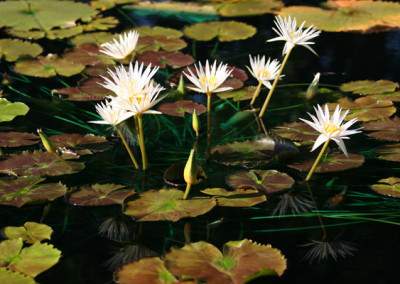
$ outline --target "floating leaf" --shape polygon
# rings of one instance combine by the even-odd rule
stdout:
[[[217,205],[225,207],[250,207],[260,203],[266,201],[267,199],[265,195],[259,193],[259,191],[251,189],[245,189],[239,188],[233,191],[228,191],[222,188],[208,188],[200,192],[210,195],[215,196],[217,200]]]
[[[39,56],[34,60],[22,60],[17,62],[14,67],[14,71],[22,74],[30,76],[47,78],[56,76],[57,74],[68,77],[74,75],[78,74],[84,70],[85,66],[81,64],[71,62],[65,59],[61,58],[54,54],[49,54],[46,56]]]
[[[186,185],[186,183],[184,179],[184,170],[186,165],[186,161],[184,162],[179,162],[172,165],[164,172],[164,181],[169,184],[175,186],[182,186]],[[207,178],[204,172],[204,171],[201,167],[197,165],[197,175],[196,180],[197,180],[196,184]]]
[[[53,40],[58,39],[62,39],[72,37],[82,33],[83,31],[83,27],[81,26],[76,26],[74,27],[57,29],[53,29],[49,31],[46,31],[46,38]]]
[[[0,60],[4,56],[6,61],[12,62],[17,60],[23,57],[35,57],[40,54],[42,50],[41,46],[35,43],[31,43],[27,41],[24,41],[16,39],[0,39]]]
[[[33,145],[37,143],[39,138],[37,135],[31,133],[13,132],[0,132],[0,147],[13,147],[26,146]]]
[[[246,0],[242,1],[239,1],[232,3],[223,4],[218,8],[218,12],[221,16],[230,17],[253,16],[258,15],[262,15],[268,13],[273,13],[273,11],[278,9],[284,6],[283,2],[279,0]]]
[[[105,0],[107,1],[101,0],[93,0],[95,1],[90,1],[90,4],[92,7],[102,11],[110,9],[114,7],[115,7],[115,5],[121,4],[132,3],[140,1],[141,0]]]
[[[400,102],[400,91],[398,91],[396,92],[385,93],[379,94],[375,94],[369,95],[373,98],[379,100],[390,100],[394,102]]]
[[[99,64],[111,64],[109,65],[115,64],[113,60],[106,57],[99,51],[99,47],[92,43],[85,43],[78,46],[75,46],[72,51],[63,54],[63,58],[69,61],[80,64],[85,65],[91,65],[91,66]]]
[[[282,126],[275,127],[273,130],[274,134],[275,134],[283,138],[284,138],[297,141],[314,141],[319,137],[320,133],[307,124],[303,122],[294,122],[292,123],[286,123]]]
[[[251,100],[254,95],[255,91],[256,91],[257,87],[253,86],[248,86],[250,87],[246,87],[236,90],[228,91],[216,93],[217,96],[221,99],[227,99],[231,98],[235,101]]]
[[[125,199],[129,196],[135,193],[135,191],[131,189],[123,189],[127,187],[125,185],[107,184],[95,184],[88,186],[81,186],[77,192],[73,192],[68,198],[68,202],[75,205],[84,206],[98,206],[118,204],[122,205]]]
[[[53,135],[49,137],[55,144],[57,148],[66,148],[80,155],[91,154],[98,152],[102,152],[110,148],[110,144],[107,141],[105,137],[101,136],[96,136],[92,134],[88,134],[84,135],[80,134],[61,134],[57,135]]]
[[[25,177],[21,177],[14,179],[8,178],[4,178],[0,179],[0,204],[7,205],[12,205],[18,207],[20,207],[27,203],[37,201],[47,200],[51,201],[65,194],[67,190],[66,186],[60,183],[38,184],[46,179],[32,176],[27,176]]]
[[[36,283],[33,278],[30,277],[25,275],[18,272],[14,272],[5,268],[6,267],[0,267],[0,283],[9,284],[36,284]]]
[[[16,239],[21,238],[25,242],[31,244],[47,239],[50,239],[53,231],[51,227],[47,225],[34,222],[26,222],[23,226],[19,227],[15,227],[9,226],[4,228],[3,233],[8,239]]]
[[[400,118],[396,116],[392,119],[386,119],[378,121],[367,122],[362,124],[363,128],[363,130],[370,131],[375,131],[370,133],[365,133],[369,136],[372,137],[379,139],[393,141],[400,141]]]
[[[86,31],[104,30],[108,30],[113,28],[117,26],[119,24],[119,20],[111,16],[107,17],[99,17],[94,19],[94,20],[87,24],[83,25],[83,29]]]
[[[210,284],[218,284],[245,283],[247,279],[255,279],[254,275],[260,276],[267,275],[282,275],[286,268],[286,261],[279,250],[273,248],[269,245],[261,245],[245,239],[241,241],[232,241],[225,244],[223,250],[223,254],[213,245],[203,241],[185,245],[183,248],[171,248],[171,252],[165,256],[167,268],[173,273],[181,278],[188,276],[195,278]]]
[[[374,153],[379,155],[378,158],[381,159],[390,161],[399,162],[400,160],[400,144],[389,144],[391,145],[386,145],[382,147],[375,150]]]
[[[240,188],[252,188],[257,190],[265,194],[277,193],[282,191],[291,188],[294,183],[294,181],[290,176],[285,173],[281,173],[275,170],[251,170],[248,172],[238,172],[234,174],[228,176],[226,179],[227,184],[235,189]]]
[[[93,101],[104,100],[108,96],[112,95],[114,93],[98,84],[104,82],[104,79],[100,78],[91,78],[86,80],[80,81],[76,87],[71,87],[58,89],[52,91],[60,94],[61,99],[69,101]]]
[[[171,52],[180,50],[186,47],[187,43],[183,40],[178,38],[164,36],[162,35],[153,35],[155,36],[151,36],[143,37],[139,38],[137,45],[135,50],[139,53],[142,53],[148,51],[159,51],[160,49]]]
[[[144,258],[136,262],[131,263],[124,265],[121,269],[117,271],[116,276],[117,280],[116,282],[121,284],[142,283],[167,284],[180,283],[175,278],[165,267],[163,262],[160,258],[156,257],[150,258]]]
[[[156,221],[163,220],[176,221],[185,217],[195,217],[206,213],[212,209],[216,204],[215,198],[182,200],[184,192],[176,189],[162,189],[160,190],[150,190],[143,193],[139,194],[139,199],[128,202],[124,214],[130,215],[135,218],[136,221]]]
[[[149,26],[141,26],[134,29],[138,32],[139,32],[141,38],[142,37],[152,36],[161,35],[170,38],[175,38],[177,39],[182,37],[183,33],[180,31],[175,29],[158,26],[151,27]]]
[[[380,194],[387,196],[396,198],[400,198],[400,178],[395,177],[391,177],[389,178],[378,180],[379,184],[375,184],[370,186],[373,190]]]
[[[70,40],[73,44],[78,46],[85,43],[92,43],[98,45],[110,41],[114,40],[113,39],[118,37],[118,35],[114,35],[108,32],[95,32],[93,33],[85,33],[81,35],[76,36]]]
[[[26,39],[33,40],[31,39],[35,40],[43,38],[46,36],[46,33],[43,31],[34,30],[30,31],[21,31],[7,28],[6,30],[5,28],[6,33],[13,36]]]
[[[13,120],[16,116],[20,115],[24,115],[29,111],[29,107],[23,103],[19,102],[17,102],[13,103],[3,98],[0,98],[0,122],[10,121]]]
[[[31,152],[25,151],[19,154],[12,154],[5,160],[0,161],[0,172],[12,172],[18,175],[51,176],[55,176],[74,173],[78,172],[84,168],[84,163],[78,162],[64,162],[60,160],[52,154],[48,152],[36,151]],[[67,158],[78,158],[72,155],[68,155]]]
[[[221,21],[217,22],[215,21],[210,22],[198,23],[190,26],[186,26],[183,31],[186,36],[193,39],[201,41],[209,41],[216,37],[217,37],[220,42],[228,41],[243,40],[253,36],[256,32],[256,28],[250,25],[244,23],[233,21],[227,21],[225,22]]]
[[[206,112],[206,108],[202,105],[188,100],[184,100],[182,101],[178,101],[171,103],[165,103],[161,104],[158,108],[158,111],[173,116],[183,117],[185,116],[185,112],[191,114],[193,114],[194,110],[196,110],[196,113],[199,115]]]
[[[193,64],[195,61],[193,57],[189,55],[179,52],[175,52],[171,53],[166,51],[160,51],[156,52],[146,52],[135,57],[138,62],[142,62],[147,66],[151,64],[153,66],[160,66],[160,68],[166,68],[167,65],[173,68],[179,68]]]
[[[351,92],[354,94],[368,95],[375,94],[379,94],[383,93],[392,92],[396,90],[399,86],[399,84],[391,81],[385,80],[374,81],[368,80],[364,80],[360,81],[356,81],[348,83],[342,84],[339,88],[344,92]]]

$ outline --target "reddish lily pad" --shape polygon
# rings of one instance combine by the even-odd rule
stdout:
[[[96,136],[92,134],[88,134],[84,135],[80,134],[60,134],[58,135],[53,135],[49,137],[55,144],[57,148],[66,148],[80,155],[91,154],[98,152],[103,152],[111,147],[104,136]]]
[[[29,107],[23,103],[19,102],[15,102],[15,103],[11,102],[4,98],[0,98],[0,122],[8,121],[12,121],[15,117],[20,115],[24,115],[29,111]]]
[[[125,199],[129,196],[135,193],[135,191],[131,189],[124,189],[127,187],[124,185],[108,184],[96,184],[89,186],[81,186],[77,192],[73,192],[68,198],[68,202],[74,205],[85,206],[100,206],[118,204],[122,205]]]
[[[135,218],[136,221],[158,221],[162,220],[177,221],[182,218],[187,217],[195,217],[206,213],[212,209],[216,205],[216,201],[214,198],[210,198],[183,200],[184,192],[176,189],[163,189],[159,190],[150,190],[143,193],[139,194],[139,199],[128,202],[124,213]]]
[[[152,36],[161,35],[170,38],[175,38],[177,39],[182,37],[183,33],[180,31],[175,29],[158,26],[151,27],[149,26],[141,26],[134,29],[138,32],[139,32],[141,38],[142,37]]]
[[[0,60],[4,56],[6,61],[13,62],[23,57],[35,57],[40,54],[42,50],[41,46],[35,43],[31,43],[27,41],[24,41],[16,39],[11,39],[0,39]]]
[[[256,32],[256,28],[250,25],[241,22],[231,21],[212,21],[210,22],[204,22],[185,27],[183,31],[186,36],[193,39],[201,41],[209,41],[217,37],[218,40],[222,42],[228,41],[243,40],[254,36]]]
[[[184,179],[184,170],[187,162],[186,161],[184,162],[179,162],[172,165],[164,172],[164,181],[169,184],[177,187],[178,186],[186,186],[186,183]],[[197,165],[197,175],[195,184],[199,183],[200,182],[206,178],[204,171],[201,167]]]
[[[16,147],[33,145],[37,143],[39,138],[37,135],[31,133],[15,132],[0,132],[0,147]]]
[[[368,136],[383,140],[396,141],[400,141],[400,118],[396,116],[392,119],[384,119],[386,120],[367,122],[362,124],[363,128],[363,130],[370,131],[375,131],[370,133],[366,133]]]
[[[179,68],[187,66],[193,64],[195,61],[193,57],[189,55],[179,52],[175,52],[171,53],[166,51],[162,51],[154,52],[149,51],[139,55],[136,58],[137,61],[141,63],[142,62],[147,66],[151,64],[153,66],[158,66],[161,68],[166,68],[167,65],[173,68]]]
[[[380,184],[374,184],[370,186],[373,190],[380,194],[387,196],[396,198],[400,198],[400,178],[394,177],[389,177],[391,178],[382,179],[377,182]]]
[[[9,226],[4,228],[3,233],[8,239],[16,239],[21,238],[25,242],[31,244],[47,239],[50,239],[53,231],[51,227],[47,225],[34,222],[26,222],[23,226],[19,227],[15,227]]]
[[[54,54],[49,54],[46,56],[38,56],[37,59],[21,60],[16,63],[14,67],[14,71],[25,75],[37,77],[47,78],[56,76],[57,74],[68,77],[81,73],[84,70],[85,66],[81,64],[71,62],[65,59],[61,58]]]
[[[233,191],[228,191],[222,188],[208,188],[200,192],[210,195],[215,196],[217,200],[217,205],[225,207],[250,207],[263,202],[267,200],[265,195],[259,193],[259,191],[251,189],[242,189],[240,188]]]
[[[391,81],[385,80],[374,81],[368,80],[364,80],[360,81],[356,81],[347,83],[341,85],[340,88],[343,92],[351,92],[354,94],[368,95],[375,94],[379,94],[383,93],[392,92],[396,90],[399,86],[399,84]]]
[[[386,145],[382,147],[375,150],[374,153],[375,154],[379,155],[378,158],[381,159],[389,161],[400,162],[400,144],[389,144],[391,145]]]
[[[105,80],[101,78],[91,78],[86,80],[80,81],[76,87],[70,87],[53,90],[53,92],[60,94],[60,98],[64,100],[75,101],[93,101],[104,100],[108,96],[112,95],[114,93],[98,84],[101,82],[102,84]]]
[[[23,274],[9,270],[4,267],[0,267],[0,283],[15,284],[36,284],[36,283],[33,278]]]
[[[95,44],[91,43],[85,43],[80,45],[73,48],[73,50],[63,54],[63,58],[69,61],[80,64],[85,65],[89,65],[93,66],[99,64],[113,64],[114,62],[113,60],[106,57],[99,51],[99,47]]]
[[[114,65],[101,64],[97,64],[97,65],[85,67],[84,73],[90,76],[95,77],[105,76],[109,76],[108,71],[109,69],[113,69]]]
[[[265,194],[278,193],[291,188],[294,183],[294,181],[290,176],[285,173],[281,173],[275,170],[251,170],[248,172],[238,172],[234,174],[227,177],[226,181],[228,185],[234,188],[252,188],[257,190]]]
[[[10,205],[20,207],[27,203],[32,202],[38,201],[47,200],[51,201],[59,197],[64,195],[67,191],[66,186],[60,183],[38,184],[46,179],[39,177],[27,176],[25,177],[20,177],[16,179],[6,178],[0,179],[0,204],[6,205]]]
[[[170,253],[165,256],[167,267],[170,271],[181,278],[188,276],[195,278],[210,284],[220,284],[245,283],[249,280],[264,275],[282,275],[286,268],[286,260],[279,250],[273,248],[269,245],[264,245],[258,244],[246,239],[239,241],[231,241],[225,244],[222,253],[213,245],[203,241],[185,245],[183,248],[172,248]]]
[[[200,104],[188,100],[184,100],[182,101],[178,101],[171,103],[165,103],[161,104],[158,108],[158,111],[173,116],[183,117],[185,116],[185,112],[190,114],[194,114],[193,113],[195,109],[198,116],[199,115],[206,112],[206,107]]]
[[[111,41],[115,38],[119,37],[117,36],[119,35],[114,35],[108,32],[96,32],[92,33],[86,33],[79,35],[78,35],[71,39],[71,43],[72,43],[77,46],[78,46],[85,43],[91,43],[99,45],[106,42]]]
[[[160,49],[166,51],[171,52],[180,50],[186,47],[187,43],[183,40],[178,38],[163,36],[165,35],[153,35],[155,36],[140,37],[139,39],[135,50],[139,53],[143,53],[147,51],[159,51]]]
[[[218,13],[222,16],[229,17],[240,17],[244,16],[245,17],[249,16],[262,15],[268,13],[272,13],[276,10],[284,6],[283,2],[279,0],[245,0],[243,1],[230,1],[231,3],[222,4],[218,9]]]
[[[136,262],[131,263],[124,265],[121,269],[117,271],[116,276],[117,279],[116,282],[121,284],[142,283],[165,284],[181,283],[166,269],[163,262],[160,258],[156,257],[150,258],[144,258]]]
[[[279,136],[283,138],[284,138],[297,141],[315,141],[318,137],[321,134],[315,130],[310,126],[307,124],[303,122],[294,122],[292,123],[286,123],[282,126],[275,127],[273,130],[274,133]]]
[[[0,161],[0,172],[4,172],[7,173],[12,172],[16,174],[16,175],[53,176],[76,173],[84,169],[84,163],[79,162],[61,161],[54,155],[48,152],[36,151],[31,152],[25,151],[19,154],[12,154],[5,160]],[[71,158],[76,158],[78,157],[70,154],[62,157]]]

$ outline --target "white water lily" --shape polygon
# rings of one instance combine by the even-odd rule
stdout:
[[[317,117],[308,113],[314,122],[299,118],[316,130],[321,133],[315,142],[311,151],[315,150],[317,148],[326,141],[330,140],[334,140],[348,158],[348,155],[343,139],[349,139],[349,135],[361,133],[360,128],[352,130],[348,130],[348,128],[357,122],[357,118],[354,118],[342,125],[342,123],[347,114],[349,110],[347,110],[341,115],[342,109],[337,105],[333,114],[331,118],[327,104],[325,104],[325,110],[322,110],[321,106],[314,107]]]
[[[290,15],[287,19],[286,17],[283,18],[279,15],[275,17],[275,24],[278,29],[272,28],[279,36],[275,38],[268,40],[268,42],[277,41],[286,41],[283,51],[283,55],[289,52],[293,47],[297,45],[301,45],[305,47],[315,54],[317,53],[308,45],[315,44],[309,40],[319,36],[321,31],[315,29],[312,25],[303,31],[304,21],[297,30],[297,22],[295,17],[292,22]]]
[[[116,126],[133,115],[133,114],[128,112],[125,110],[113,105],[110,101],[106,101],[105,103],[100,103],[95,106],[97,113],[101,116],[103,120],[95,121],[89,121],[90,123],[103,124],[108,124]]]
[[[114,38],[112,42],[108,42],[100,45],[100,52],[101,52],[107,55],[112,58],[119,59],[123,59],[133,52],[136,47],[139,37],[139,33],[136,31],[130,31],[119,36],[119,41],[115,39]]]
[[[232,87],[220,87],[228,77],[231,73],[233,69],[229,71],[227,69],[227,64],[220,63],[217,69],[217,64],[216,60],[211,67],[207,59],[206,64],[204,69],[200,62],[198,68],[195,64],[196,71],[196,75],[189,69],[187,69],[190,75],[184,72],[182,73],[197,87],[187,87],[197,92],[209,94],[217,92],[221,92],[226,91],[232,89]]]
[[[272,87],[271,83],[269,81],[275,80],[277,78],[281,65],[277,59],[271,60],[270,57],[266,63],[265,60],[265,55],[260,58],[259,54],[258,56],[253,58],[249,55],[250,64],[251,68],[250,68],[246,66],[251,74],[255,78],[269,89],[273,88]],[[280,76],[281,77],[284,75]]]

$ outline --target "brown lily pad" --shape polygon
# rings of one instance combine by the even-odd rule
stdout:
[[[66,186],[60,183],[38,184],[45,180],[44,178],[31,176],[26,176],[14,179],[10,178],[4,178],[0,179],[0,204],[6,205],[10,205],[20,207],[27,203],[32,202],[47,200],[51,201],[59,197],[64,195],[67,191]]]
[[[206,107],[203,105],[188,100],[184,100],[182,101],[178,101],[171,103],[165,103],[161,104],[158,108],[158,111],[173,116],[184,117],[186,113],[193,114],[194,110],[196,110],[197,116],[206,112]]]
[[[193,64],[195,61],[193,57],[189,55],[179,52],[175,52],[169,53],[171,52],[163,51],[153,52],[149,51],[144,53],[137,56],[136,59],[139,63],[143,62],[145,66],[151,65],[154,66],[158,66],[161,68],[166,68],[167,65],[173,68],[179,68],[187,66]]]
[[[18,227],[14,227],[10,226],[3,228],[3,234],[9,239],[16,239],[21,238],[25,242],[31,244],[47,239],[50,239],[53,231],[51,227],[47,225],[34,222],[25,222],[24,226]]]
[[[61,99],[69,101],[95,101],[104,100],[108,96],[112,95],[114,93],[98,84],[100,83],[104,83],[104,79],[100,78],[91,78],[86,80],[80,81],[76,87],[70,87],[58,89],[52,91],[60,94]]]
[[[372,189],[378,193],[389,197],[400,198],[400,178],[393,177],[389,177],[391,178],[382,179],[377,182],[380,184],[374,184],[370,186]]]
[[[318,137],[321,134],[306,123],[302,122],[294,122],[292,123],[286,123],[282,126],[278,126],[273,129],[273,132],[277,135],[283,138],[284,138],[297,141],[315,141]]]
[[[4,267],[0,267],[0,283],[17,284],[36,284],[35,280],[33,278],[18,272],[11,271]]]
[[[0,147],[16,147],[33,145],[37,143],[39,138],[37,135],[31,133],[15,132],[0,132]]]
[[[98,152],[102,152],[110,148],[111,146],[107,141],[105,137],[101,136],[96,136],[92,134],[88,134],[84,135],[80,134],[61,134],[57,135],[53,135],[49,137],[55,144],[57,148],[66,148],[80,155],[91,154]]]
[[[168,168],[164,173],[164,181],[169,184],[177,187],[180,186],[186,186],[186,183],[184,179],[184,170],[187,162],[185,161],[186,162],[181,162],[175,163]],[[197,175],[196,180],[198,181],[194,184],[196,184],[207,178],[204,172],[204,171],[201,167],[197,165]]]
[[[225,207],[250,207],[263,202],[267,200],[266,196],[264,194],[260,194],[260,192],[256,190],[250,189],[245,189],[239,188],[233,191],[228,191],[222,188],[207,188],[207,189],[200,191],[206,194],[214,196],[217,200],[217,205]]]
[[[400,162],[400,144],[388,144],[390,145],[385,145],[382,147],[375,150],[374,151],[373,153],[378,155],[378,157],[377,158],[389,161],[398,162]]]
[[[390,100],[394,102],[400,102],[400,91],[395,91],[397,92],[392,92],[379,94],[375,94],[369,95],[373,98],[379,100]]]
[[[227,177],[226,178],[226,183],[230,186],[236,189],[239,188],[252,188],[257,190],[265,194],[278,193],[291,188],[294,183],[294,181],[290,176],[285,173],[282,173],[275,170],[251,170],[248,172],[237,172]]]
[[[262,15],[268,13],[272,13],[280,8],[284,6],[283,2],[279,0],[244,0],[242,1],[226,1],[229,3],[224,3],[219,6],[218,11],[219,15],[227,17],[246,17],[251,16]],[[234,2],[230,4],[229,2]]]
[[[28,57],[33,58],[40,54],[42,50],[41,46],[35,43],[31,43],[27,41],[24,41],[16,39],[11,39],[0,39],[0,60],[4,56],[5,60],[9,62],[13,62],[18,60],[19,58]]]
[[[364,80],[360,81],[356,81],[342,84],[339,88],[344,92],[351,92],[354,94],[368,95],[375,94],[379,94],[396,91],[395,90],[399,87],[399,84],[391,81],[385,80],[374,81],[368,80]]]
[[[365,135],[369,135],[368,136],[383,140],[396,141],[400,141],[400,118],[396,116],[392,119],[386,119],[378,121],[366,122],[362,124],[364,132],[365,131],[374,131]]]
[[[63,54],[63,58],[69,61],[80,64],[93,66],[99,64],[108,64],[110,65],[114,63],[114,61],[105,56],[99,51],[99,47],[95,44],[91,43],[85,43],[78,46],[75,46],[72,51],[67,52]]]
[[[162,35],[154,35],[152,36],[140,37],[139,39],[135,50],[139,53],[143,53],[147,51],[157,51],[161,50],[171,52],[180,50],[186,47],[187,43],[183,40],[179,38],[169,37]]]
[[[166,265],[169,271],[181,278],[188,276],[195,278],[210,284],[220,284],[245,283],[249,280],[264,275],[282,275],[286,268],[286,260],[278,249],[273,248],[269,245],[264,245],[258,244],[246,239],[239,241],[231,241],[225,244],[223,249],[223,253],[211,244],[202,241],[185,245],[183,248],[172,248],[170,253],[165,256]]]
[[[208,198],[184,200],[182,199],[185,192],[175,189],[163,189],[159,190],[150,190],[143,193],[139,194],[139,199],[128,202],[124,213],[133,217],[137,221],[161,221],[159,220],[177,221],[182,218],[187,217],[195,217],[206,213],[216,206],[216,200],[213,198]]]

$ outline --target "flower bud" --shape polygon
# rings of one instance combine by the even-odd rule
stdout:
[[[57,148],[53,141],[48,138],[42,131],[41,129],[37,129],[37,131],[46,150],[50,153],[57,155],[57,151],[56,153]]]
[[[197,166],[196,161],[195,150],[193,149],[191,149],[190,155],[184,169],[184,179],[187,184],[195,184],[197,181]]]
[[[194,109],[194,111],[192,115],[192,126],[196,133],[196,136],[199,136],[199,132],[200,124],[197,114],[196,109]]]
[[[312,100],[310,99],[314,98],[318,91],[320,75],[320,73],[317,73],[314,77],[314,78],[307,90],[306,95],[306,99],[308,100]]]

